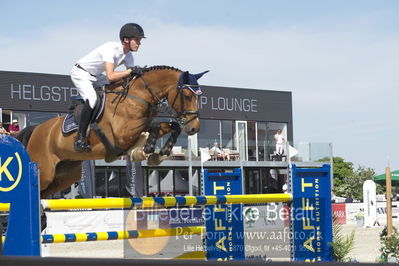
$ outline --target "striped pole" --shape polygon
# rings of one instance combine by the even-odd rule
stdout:
[[[104,232],[77,233],[65,234],[45,234],[41,236],[41,244],[60,243],[81,242],[100,241],[113,240],[134,239],[141,238],[164,237],[168,236],[189,235],[199,235],[205,232],[205,227],[201,226],[196,226],[192,227],[167,228],[163,229],[139,230],[118,231]],[[5,240],[4,236],[2,240]]]
[[[42,200],[42,205],[45,210],[65,210],[88,209],[121,209],[144,208],[162,207],[185,206],[200,206],[224,204],[248,204],[261,203],[284,202],[288,202],[292,201],[292,195],[279,193],[280,194],[258,194],[236,195],[214,196],[189,196],[167,197],[154,197],[132,198],[116,198],[94,199],[78,199],[56,200]]]
[[[200,206],[222,204],[246,204],[261,203],[284,202],[288,202],[292,201],[292,194],[287,194],[278,193],[274,194],[257,194],[237,195],[215,196],[189,196],[167,197],[154,197],[132,198],[115,198],[93,199],[44,200],[41,201],[42,205],[45,210],[96,209],[120,209],[143,208],[162,207],[185,206],[189,206],[193,205]],[[9,211],[9,204],[0,204],[0,211]]]

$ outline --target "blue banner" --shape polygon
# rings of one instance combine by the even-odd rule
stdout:
[[[38,170],[37,163],[31,163],[29,156],[23,145],[13,137],[2,134],[0,134],[0,203],[10,203],[10,211],[6,234],[6,239],[3,248],[3,255],[10,255],[15,256],[19,255],[28,256],[40,256],[40,223],[38,218],[39,214],[39,189]]]
[[[315,262],[322,261],[332,261],[332,247],[328,244],[332,242],[332,220],[331,197],[331,188],[330,165],[325,165],[321,168],[298,168],[293,164],[292,169],[293,203],[292,207],[293,209],[291,218],[293,225],[293,235],[292,239],[293,243],[293,261]]]
[[[242,209],[242,204],[223,204],[214,206],[205,206],[206,244],[206,254],[208,260],[218,260],[222,261],[233,260],[244,260],[245,256],[244,233]],[[212,173],[205,169],[204,172],[204,185],[205,195],[239,195],[243,194],[241,169],[237,168],[231,173]]]

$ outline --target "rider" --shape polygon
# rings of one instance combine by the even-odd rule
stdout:
[[[142,38],[145,38],[143,30],[141,26],[135,23],[128,23],[123,26],[120,31],[120,42],[107,42],[97,48],[79,60],[72,69],[71,74],[71,78],[79,93],[85,101],[81,112],[78,133],[75,142],[74,147],[76,151],[90,152],[91,148],[87,138],[87,130],[92,117],[92,113],[97,101],[97,96],[94,88],[108,83],[117,81],[132,74],[132,69],[134,65],[134,61],[132,53],[138,50],[141,43]],[[115,71],[115,68],[122,64],[126,65],[127,70],[121,71]]]

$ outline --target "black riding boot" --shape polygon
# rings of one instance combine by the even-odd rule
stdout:
[[[84,103],[80,116],[79,128],[78,131],[76,139],[75,137],[75,142],[74,147],[76,151],[83,152],[91,152],[91,148],[86,135],[89,124],[90,123],[93,109],[89,106],[89,102],[88,100]]]

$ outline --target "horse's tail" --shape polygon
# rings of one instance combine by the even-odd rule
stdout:
[[[17,139],[26,147],[33,132],[36,126],[29,126],[18,132],[20,133],[16,136],[16,140]]]

